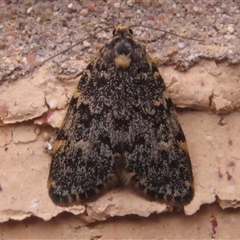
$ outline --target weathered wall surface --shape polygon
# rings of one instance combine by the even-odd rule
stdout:
[[[239,48],[240,42],[240,18],[238,1],[201,1],[201,5],[194,1],[120,1],[78,1],[74,0],[42,1],[27,0],[21,1],[0,1],[0,223],[0,238],[14,238],[33,239],[50,238],[113,239],[136,238],[140,239],[161,238],[240,238],[239,223],[240,182],[239,178],[240,166],[240,64]],[[187,139],[195,181],[195,198],[181,213],[167,213],[167,206],[154,202],[150,202],[125,189],[114,189],[94,202],[69,208],[56,207],[48,197],[46,185],[51,157],[47,150],[51,150],[51,144],[55,129],[60,126],[68,104],[78,80],[78,75],[98,50],[110,37],[110,26],[120,23],[147,25],[156,29],[137,27],[133,29],[135,37],[146,44],[149,53],[161,65],[159,69],[167,85],[174,103],[178,108],[178,115]],[[84,38],[91,36],[75,48],[56,57],[39,68],[40,62]],[[187,37],[204,41],[194,41],[159,32],[159,28]],[[95,34],[100,29],[106,30]]]
[[[0,132],[0,184],[1,188],[0,217],[1,222],[5,222],[11,219],[22,220],[33,215],[48,221],[58,215],[54,220],[44,223],[39,220],[32,220],[39,224],[32,225],[30,220],[23,221],[33,229],[40,229],[45,226],[54,231],[54,223],[59,222],[64,227],[65,216],[59,213],[64,212],[71,212],[79,217],[67,215],[67,226],[74,225],[73,230],[68,233],[72,238],[80,233],[87,237],[94,235],[99,236],[113,227],[117,230],[112,236],[123,237],[120,229],[141,226],[146,230],[138,230],[139,237],[152,237],[154,233],[169,236],[170,226],[174,227],[176,236],[181,233],[183,237],[190,236],[187,227],[190,221],[196,227],[195,234],[206,237],[214,233],[216,227],[220,225],[219,221],[231,223],[236,221],[238,210],[222,210],[217,205],[200,207],[217,201],[222,208],[237,208],[240,200],[240,181],[238,175],[240,168],[239,160],[240,152],[239,144],[240,140],[240,114],[237,110],[239,106],[240,83],[238,79],[240,72],[240,66],[233,67],[223,63],[218,65],[213,62],[204,61],[183,74],[169,67],[159,68],[168,87],[175,105],[184,109],[178,109],[179,118],[186,136],[193,166],[196,193],[193,201],[184,208],[186,216],[177,213],[163,214],[168,209],[165,205],[148,201],[125,189],[115,189],[100,198],[96,201],[82,206],[63,208],[55,206],[48,197],[46,184],[51,156],[45,151],[50,147],[49,142],[50,137],[54,135],[54,128],[60,125],[70,98],[78,79],[52,76],[52,65],[48,65],[40,69],[26,79],[22,79],[10,84],[1,84],[0,89],[0,117],[1,121]],[[11,225],[15,226],[14,231],[24,235],[21,229],[17,230],[16,226],[23,226],[19,223],[5,223],[2,227],[4,236],[12,236],[7,230]],[[82,69],[82,61],[70,61],[68,67]],[[110,218],[107,222],[94,224],[89,227],[88,223],[104,220]],[[122,218],[117,216],[139,215],[145,218],[130,217]],[[216,112],[227,113],[227,115],[217,115]],[[162,233],[163,225],[168,227]],[[157,212],[159,215],[150,215]],[[219,216],[217,221],[215,214]],[[151,228],[156,230],[147,231]],[[196,110],[186,110],[190,108]],[[163,220],[164,224],[160,224]]]

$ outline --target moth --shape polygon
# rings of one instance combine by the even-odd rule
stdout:
[[[66,206],[86,202],[99,197],[109,189],[121,185],[125,186],[150,200],[154,200],[176,206],[182,206],[187,204],[193,199],[194,193],[193,175],[190,158],[185,137],[179,122],[175,109],[164,82],[156,66],[143,45],[134,38],[132,29],[125,25],[119,25],[114,29],[112,39],[100,50],[96,58],[92,60],[85,70],[81,73],[79,82],[70,102],[69,107],[62,125],[57,135],[53,148],[53,152],[48,181],[49,196],[56,205]]]

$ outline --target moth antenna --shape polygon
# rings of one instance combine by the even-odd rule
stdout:
[[[103,31],[105,31],[113,27],[107,27],[105,28],[104,28],[85,38],[74,44],[70,47],[50,57],[43,61],[40,65],[41,66],[43,65],[50,60],[70,50],[76,46],[80,44],[84,41],[89,39],[95,35]]]
[[[204,42],[205,42],[204,40],[192,38],[183,36],[181,36],[177,34],[170,32],[169,32],[165,30],[160,29],[149,26],[136,24],[137,25],[133,25],[129,26],[132,28],[133,27],[141,27],[151,29],[156,31],[163,32],[167,34],[168,34],[182,38],[183,38],[195,41]]]

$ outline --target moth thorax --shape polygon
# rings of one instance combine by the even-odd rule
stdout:
[[[131,61],[130,57],[123,54],[120,55],[115,58],[115,64],[117,68],[120,68],[125,69],[129,67]]]

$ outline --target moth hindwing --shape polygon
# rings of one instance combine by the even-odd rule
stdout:
[[[80,80],[72,98],[62,126],[58,133],[53,150],[53,154],[48,182],[49,194],[54,203],[60,205],[68,205],[80,203],[90,200],[121,183],[150,199],[174,205],[184,205],[189,203],[194,196],[193,177],[190,159],[184,134],[177,117],[176,112],[163,80],[157,68],[146,51],[144,46],[134,39],[132,30],[124,25],[118,25],[113,32],[113,38],[100,51],[98,55],[81,74]]]

